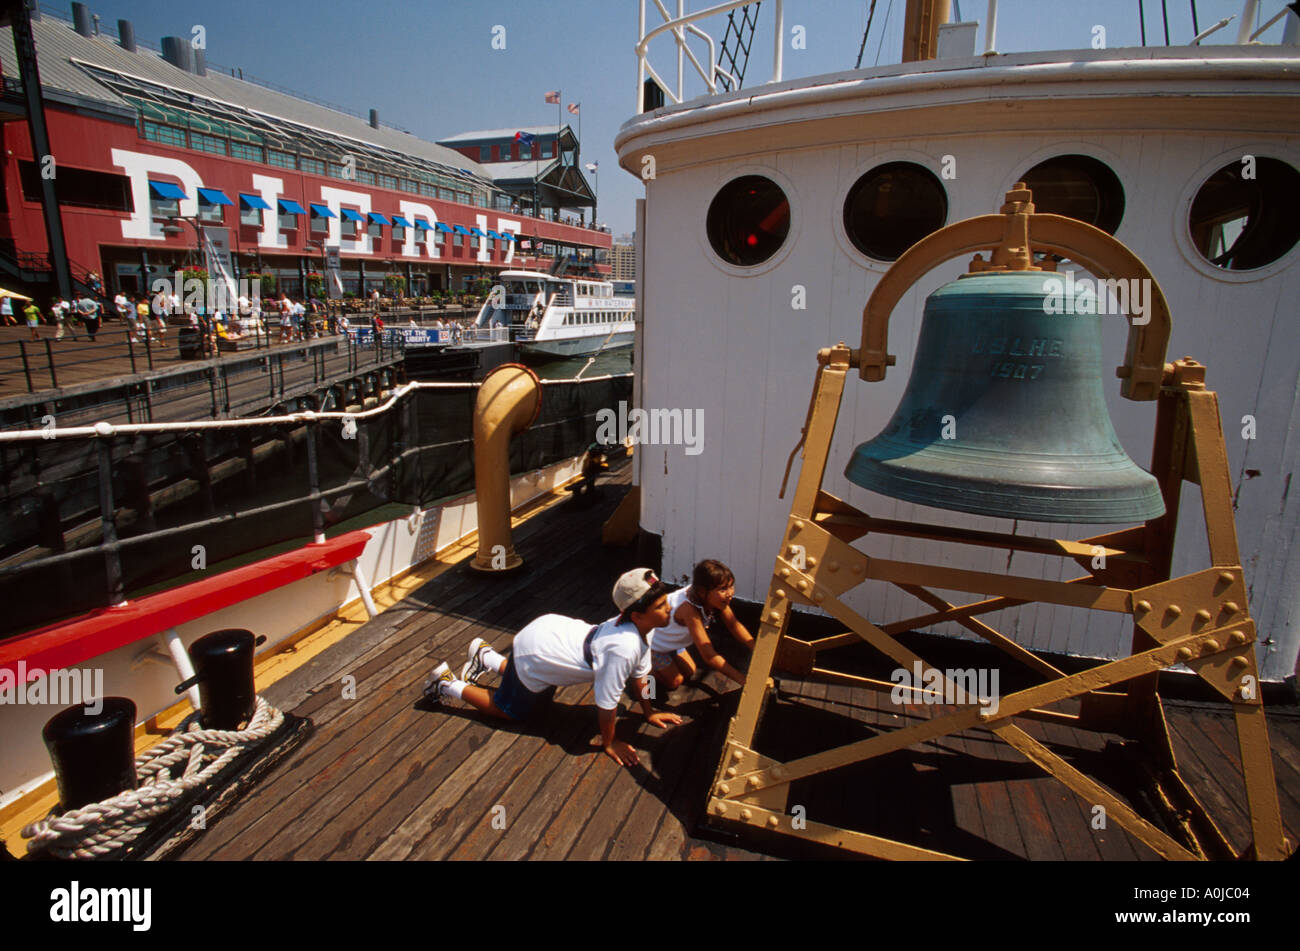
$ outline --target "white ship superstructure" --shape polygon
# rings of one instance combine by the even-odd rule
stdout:
[[[859,347],[864,304],[887,269],[913,242],[947,224],[996,211],[1016,182],[1028,182],[1039,210],[1078,217],[1112,234],[1143,259],[1163,288],[1174,315],[1170,359],[1188,354],[1208,365],[1207,385],[1219,392],[1236,499],[1237,532],[1260,629],[1262,673],[1275,682],[1293,673],[1300,639],[1300,551],[1294,544],[1299,507],[1289,491],[1295,471],[1300,340],[1295,324],[1300,275],[1295,202],[1300,189],[1300,51],[1289,45],[1218,45],[974,55],[972,38],[963,55],[782,81],[779,56],[773,81],[685,100],[679,84],[666,106],[641,112],[623,125],[615,141],[621,165],[647,187],[637,224],[641,308],[646,316],[635,359],[641,407],[703,409],[708,437],[704,453],[687,457],[678,446],[644,446],[637,454],[642,529],[662,537],[664,578],[682,578],[703,557],[721,558],[736,572],[736,596],[763,602],[790,503],[777,500],[788,458],[806,418],[815,351],[842,341]],[[858,487],[842,475],[851,452],[884,429],[908,382],[907,372],[847,390],[828,468],[826,490],[876,517],[988,529],[989,519],[890,499]],[[1129,619],[1041,605],[1020,610],[1013,631],[1032,649],[1096,657],[1121,656],[1129,646]],[[901,367],[911,366],[925,297],[966,270],[966,261],[951,261],[920,278],[894,312],[889,341]],[[1150,459],[1155,405],[1125,401],[1112,378],[1105,390],[1115,429],[1129,454],[1144,465]],[[915,602],[893,587],[857,593],[856,609],[868,616],[897,616]],[[920,559],[926,550],[923,540],[868,537],[860,543],[870,557]],[[1118,316],[1104,329],[1104,367],[1122,364],[1128,324]],[[1179,538],[1204,537],[1201,507],[1189,504],[1180,511]],[[1047,536],[1057,527],[1004,519],[993,530]],[[1182,549],[1175,573],[1201,568],[1205,553]],[[983,555],[948,552],[943,564],[974,569]],[[1040,570],[1032,556],[1016,555],[1019,572]],[[937,630],[962,635],[953,623]]]

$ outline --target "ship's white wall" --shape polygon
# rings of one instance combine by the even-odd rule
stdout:
[[[1237,530],[1251,595],[1251,609],[1261,628],[1263,676],[1274,681],[1291,673],[1296,662],[1299,559],[1292,554],[1297,509],[1287,490],[1296,465],[1296,391],[1300,374],[1299,247],[1257,274],[1224,275],[1200,261],[1182,236],[1191,195],[1212,171],[1244,154],[1276,156],[1300,168],[1300,137],[1253,133],[1213,135],[1131,130],[1073,135],[1063,115],[1061,131],[999,133],[993,129],[935,138],[878,139],[839,147],[783,148],[664,169],[646,185],[643,406],[704,410],[704,452],[688,457],[681,446],[645,446],[641,472],[643,528],[663,535],[664,576],[681,579],[701,557],[720,557],[736,571],[739,597],[762,600],[790,504],[777,498],[784,466],[805,417],[818,348],[843,340],[859,346],[861,311],[885,266],[867,262],[842,235],[842,201],[858,175],[883,162],[906,158],[939,172],[944,154],[956,156],[957,178],[946,182],[950,222],[996,211],[1015,177],[1048,156],[1081,151],[1107,162],[1125,186],[1126,208],[1117,236],[1145,261],[1165,289],[1174,316],[1169,360],[1188,354],[1208,365],[1208,385],[1219,393],[1233,483],[1238,492]],[[868,384],[850,374],[824,488],[876,516],[1035,534],[1085,537],[1088,527],[1016,524],[898,502],[852,486],[842,474],[853,448],[882,430],[906,386],[925,296],[965,269],[965,260],[932,271],[899,303],[890,325],[890,349],[899,358],[884,382]],[[746,272],[721,263],[708,246],[703,224],[711,199],[727,180],[754,171],[780,183],[791,199],[791,234],[774,259]],[[1091,656],[1126,654],[1131,630],[1126,617],[1040,605],[989,616],[988,621],[1028,646]],[[1005,551],[942,548],[921,540],[868,538],[856,543],[870,555],[989,570],[1007,566]],[[1114,426],[1127,450],[1144,467],[1150,462],[1154,405],[1120,398],[1118,381],[1108,375],[1105,385]],[[1185,486],[1176,574],[1208,564],[1198,489]],[[923,613],[918,601],[875,582],[856,591],[852,603],[875,621]],[[1016,553],[1012,570],[1063,579],[1083,573],[1072,563]],[[1117,317],[1104,330],[1104,367],[1122,363],[1127,327]],[[1241,418],[1249,413],[1258,421],[1255,441],[1241,439]],[[806,287],[807,310],[791,309],[794,285]]]

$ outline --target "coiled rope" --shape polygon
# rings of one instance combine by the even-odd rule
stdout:
[[[45,852],[62,859],[87,859],[108,855],[125,847],[145,832],[152,820],[170,810],[183,795],[206,784],[249,745],[269,737],[282,723],[285,715],[259,696],[253,716],[243,731],[201,729],[196,715],[184,727],[135,759],[135,769],[139,786],[102,801],[54,815],[25,827],[20,834],[29,841],[28,853]],[[178,778],[171,778],[178,767],[184,770]]]

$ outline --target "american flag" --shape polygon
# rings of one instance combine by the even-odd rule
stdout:
[[[545,93],[545,100],[546,103],[559,105],[560,101],[560,90],[555,90]]]
[[[580,103],[570,103],[567,107],[567,109],[570,113],[575,115],[579,114]]]

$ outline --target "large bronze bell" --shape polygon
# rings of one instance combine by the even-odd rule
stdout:
[[[1041,270],[967,274],[928,297],[911,375],[904,396],[884,432],[856,449],[844,473],[854,484],[894,498],[957,511],[1034,521],[1080,523],[1133,523],[1163,515],[1165,509],[1156,479],[1132,462],[1118,440],[1106,408],[1101,376],[1101,321],[1125,318],[1076,311],[1097,309],[1071,295],[1063,298],[1061,277]]]

